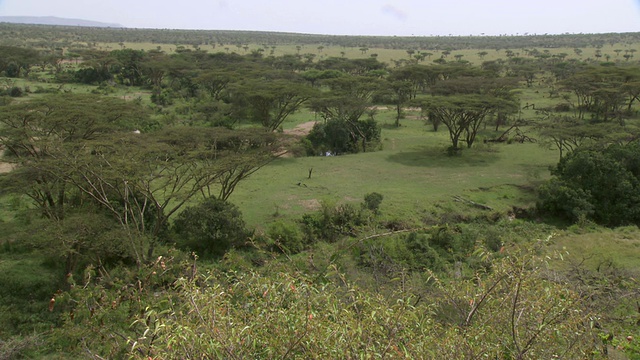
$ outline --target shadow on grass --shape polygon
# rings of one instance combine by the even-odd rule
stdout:
[[[286,156],[288,157],[280,157],[276,158],[269,162],[267,166],[272,166],[270,167],[277,166],[288,166],[297,162],[299,158],[290,156]]]
[[[447,154],[446,148],[434,146],[423,146],[414,151],[407,151],[395,153],[387,157],[388,161],[397,163],[408,166],[433,167],[433,168],[442,167],[452,168],[456,167],[485,166],[498,161],[500,157],[498,151],[491,151],[484,149],[464,149],[459,155],[451,156]]]
[[[391,121],[393,122],[389,122],[381,124],[381,128],[387,130],[400,130],[402,127],[402,123],[400,126],[396,126],[395,121]]]

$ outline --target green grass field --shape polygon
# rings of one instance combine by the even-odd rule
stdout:
[[[448,134],[445,128],[435,131],[411,114],[403,122],[400,128],[393,128],[392,111],[381,111],[377,116],[383,125],[383,143],[380,151],[332,157],[279,158],[240,184],[230,200],[240,206],[248,223],[253,226],[262,226],[274,220],[274,214],[285,217],[298,216],[306,211],[317,209],[322,201],[333,202],[361,202],[366,193],[379,192],[385,197],[381,209],[385,216],[396,219],[411,218],[432,210],[435,204],[451,202],[453,194],[491,206],[497,211],[506,212],[512,207],[530,204],[533,200],[532,185],[548,176],[548,168],[557,161],[557,153],[532,143],[487,145],[480,143],[474,148],[465,150],[461,156],[447,156]],[[307,174],[312,167],[313,171],[310,180]],[[308,120],[314,120],[310,114]]]

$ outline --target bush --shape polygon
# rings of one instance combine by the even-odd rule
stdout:
[[[439,252],[431,246],[431,242],[428,235],[411,232],[405,239],[406,245],[411,254],[410,263],[412,265],[412,269],[416,270],[431,269],[429,270],[439,271],[444,269],[445,265],[445,260],[441,257]]]
[[[290,254],[294,254],[303,251],[306,245],[303,238],[303,234],[297,224],[283,221],[277,221],[269,226],[267,233],[270,239],[275,242],[272,250],[282,251]]]
[[[171,91],[171,90],[162,89],[158,88],[159,89],[154,89],[150,98],[151,102],[157,105],[164,106],[172,105],[173,103],[173,95]]]
[[[567,112],[571,111],[571,105],[567,103],[560,103],[555,106],[554,109],[555,112]]]
[[[10,97],[19,97],[23,96],[24,92],[23,91],[20,87],[14,86],[7,91]]]
[[[591,220],[606,226],[615,226],[640,223],[640,143],[636,141],[627,145],[612,145],[602,151],[590,150],[583,150],[572,153],[563,158],[552,172],[554,178],[542,186],[539,190],[539,200],[537,206],[539,211],[573,220]]]
[[[342,204],[337,206],[327,203],[322,203],[322,208],[319,212],[303,215],[302,220],[303,228],[307,237],[307,242],[313,242],[319,240],[334,242],[341,236],[354,236],[357,232],[357,228],[366,223],[366,217],[361,210],[352,204]]]
[[[384,196],[376,192],[372,193],[366,194],[364,198],[364,202],[363,206],[367,209],[371,211],[375,214],[378,214],[380,205],[381,205]]]
[[[93,68],[82,68],[73,73],[73,80],[78,83],[87,84],[97,84],[111,79],[112,75],[107,71],[100,71]]]
[[[196,252],[199,256],[210,257],[219,257],[232,247],[242,245],[249,235],[240,211],[236,206],[226,201],[211,197],[197,205],[187,208],[177,216],[173,227],[176,238],[176,244],[179,248]]]
[[[309,142],[307,146],[308,154],[313,155],[323,155],[329,152],[333,155],[339,155],[349,153],[365,152],[379,144],[381,137],[381,128],[374,119],[370,119],[352,122],[338,119],[334,119],[321,123],[316,123],[307,137]]]
[[[575,189],[569,186],[564,182],[558,179],[552,179],[538,189],[538,198],[537,209],[542,212],[552,214],[573,222],[585,217],[592,217],[595,211],[590,195],[580,188]]]

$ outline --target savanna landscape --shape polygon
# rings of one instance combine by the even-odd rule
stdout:
[[[0,356],[5,359],[640,359],[640,60],[640,33],[406,37],[317,35],[271,32],[120,29],[0,23]]]

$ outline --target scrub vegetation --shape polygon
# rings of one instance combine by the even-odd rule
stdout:
[[[409,359],[639,359],[640,146],[640,62],[634,57],[640,41],[639,33],[478,37],[359,37],[250,32],[110,29],[0,24],[0,327],[0,359],[126,358],[139,359],[345,359],[368,358]]]

